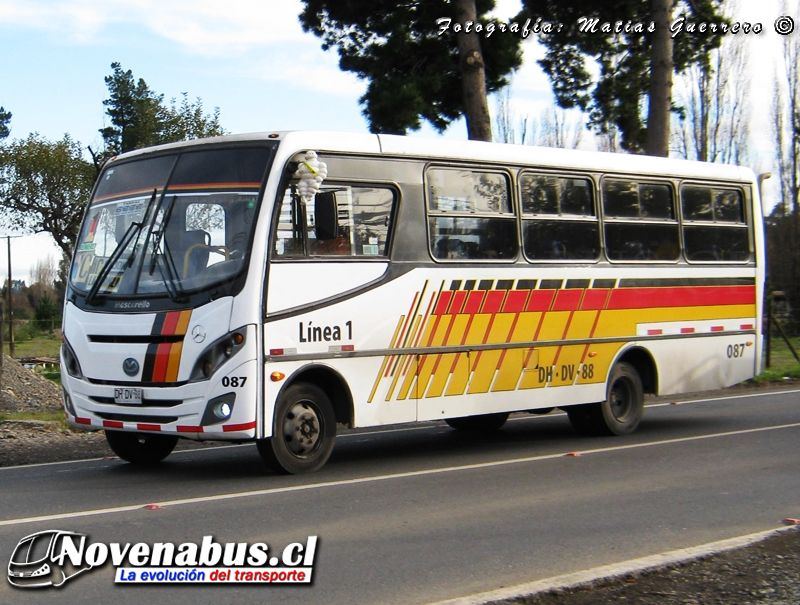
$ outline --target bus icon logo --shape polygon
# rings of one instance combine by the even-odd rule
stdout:
[[[139,364],[136,359],[132,358],[126,358],[123,362],[123,370],[125,374],[132,377],[137,375],[139,371]]]
[[[89,564],[75,565],[71,563],[72,558],[65,555],[69,552],[83,549],[87,535],[58,530],[47,530],[23,537],[14,550],[8,565],[8,581],[15,586],[25,588],[41,588],[50,586],[57,587],[63,585],[67,580],[93,567]]]

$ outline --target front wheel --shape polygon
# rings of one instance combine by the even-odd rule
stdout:
[[[179,437],[166,435],[143,433],[132,433],[119,431],[107,430],[105,432],[107,443],[114,453],[122,459],[133,464],[147,466],[156,464],[168,456],[176,446]]]
[[[571,406],[566,408],[570,422],[579,433],[593,435],[626,435],[636,430],[642,418],[644,405],[642,383],[636,369],[628,362],[618,362],[613,368],[609,378],[606,400],[600,403]]]
[[[257,441],[257,448],[264,461],[278,473],[297,474],[313,472],[322,467],[328,459],[332,451],[336,433],[336,424],[332,404],[324,391],[315,385],[306,383],[298,383],[290,386],[282,393],[277,404],[273,421],[272,438]]]

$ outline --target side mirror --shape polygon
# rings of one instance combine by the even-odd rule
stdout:
[[[336,238],[338,235],[338,211],[335,192],[318,192],[315,197],[315,235],[318,240],[327,240]]]

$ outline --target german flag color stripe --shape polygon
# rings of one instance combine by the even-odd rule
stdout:
[[[142,379],[145,382],[177,382],[183,343],[183,337],[186,333],[191,315],[191,309],[181,311],[173,311],[157,314],[151,332],[151,336],[158,337],[178,337],[166,341],[153,343],[149,345],[146,353]]]

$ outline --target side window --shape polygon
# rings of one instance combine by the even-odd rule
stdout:
[[[632,180],[612,179],[604,179],[602,185],[605,242],[608,258],[613,261],[674,261],[680,258],[679,226],[675,216],[672,188],[666,183],[644,183]]]
[[[285,192],[282,199],[273,254],[278,257],[358,257],[362,258],[385,257],[388,253],[388,242],[391,220],[396,196],[394,190],[387,187],[340,184],[326,182],[310,204],[306,204],[298,194],[294,182]]]
[[[531,260],[597,260],[600,254],[599,225],[594,206],[592,180],[585,178],[575,178],[524,173],[519,178],[523,215],[523,244],[526,257]]]
[[[707,186],[686,185],[681,187],[681,204],[683,216],[683,233],[687,260],[698,262],[742,262],[750,259],[749,235],[744,212],[744,202],[742,192],[737,189],[726,189]]]
[[[504,173],[455,168],[430,168],[426,174],[430,248],[434,258],[444,260],[511,259],[517,257],[518,249],[516,222],[511,205],[508,177]]]

